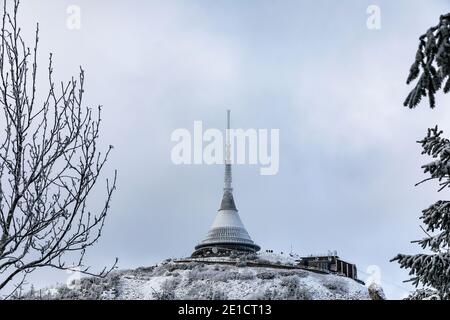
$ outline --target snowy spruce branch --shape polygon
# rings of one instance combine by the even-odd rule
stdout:
[[[435,108],[435,94],[443,87],[443,92],[447,94],[450,90],[450,45],[449,41],[450,35],[450,13],[441,16],[438,25],[429,28],[426,33],[419,37],[419,45],[416,54],[415,60],[411,67],[407,80],[407,85],[417,79],[416,85],[408,95],[403,105],[414,109],[421,101],[422,97],[428,96],[430,108]]]

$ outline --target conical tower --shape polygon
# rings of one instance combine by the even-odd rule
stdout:
[[[227,116],[226,148],[225,173],[223,195],[220,208],[212,225],[205,239],[195,247],[195,250],[192,256],[208,256],[227,255],[233,251],[240,252],[257,252],[261,248],[252,241],[240,218],[234,201],[232,185],[231,156],[230,123],[230,110],[227,110]]]

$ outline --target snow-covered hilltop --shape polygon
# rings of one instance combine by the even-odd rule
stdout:
[[[324,274],[293,268],[294,258],[264,255],[250,262],[241,259],[223,258],[218,262],[211,259],[199,260],[168,260],[155,266],[133,270],[115,271],[103,279],[90,277],[84,278],[68,287],[62,286],[43,292],[35,292],[26,298],[58,299],[244,299],[309,299],[370,299],[368,289],[362,284],[352,279],[332,274]],[[275,263],[272,268],[264,266],[266,262]],[[255,266],[256,262],[262,262],[261,266]]]

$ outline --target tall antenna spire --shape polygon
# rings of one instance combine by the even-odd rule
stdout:
[[[218,256],[229,255],[233,252],[250,252],[254,253],[260,250],[260,247],[254,243],[244,226],[241,220],[235,204],[233,195],[231,170],[232,158],[231,154],[232,148],[231,131],[230,110],[227,110],[226,139],[224,145],[226,150],[224,155],[225,165],[225,173],[223,194],[220,207],[213,224],[210,229],[205,239],[196,246],[192,257]]]
[[[227,191],[232,192],[232,188],[231,184],[232,182],[231,161],[231,144],[230,133],[231,125],[230,127],[231,121],[230,117],[231,113],[231,110],[227,110],[227,119],[226,140],[226,149],[225,170],[225,177],[224,181],[225,183],[224,187],[224,191]]]
[[[226,149],[225,166],[224,187],[224,191],[222,200],[220,210],[237,210],[235,205],[233,196],[232,191],[233,191],[232,184],[231,156],[231,137],[230,133],[231,127],[231,118],[230,120],[231,111],[227,109],[227,118],[226,141],[226,146],[225,144]]]
[[[226,140],[226,159],[227,163],[231,164],[231,141],[230,137],[231,121],[231,110],[227,110],[227,121]]]

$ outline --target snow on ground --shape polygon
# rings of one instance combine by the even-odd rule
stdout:
[[[290,265],[294,265],[296,264],[296,260],[300,260],[300,256],[295,254],[282,253],[264,252],[260,252],[256,255],[259,260],[263,260],[268,261],[272,263]]]
[[[282,253],[264,252],[260,252],[256,254],[250,254],[246,256],[246,260],[251,261],[258,261],[262,263],[267,263],[280,265],[293,266],[296,264],[296,260],[300,259],[300,256],[293,254]],[[202,262],[200,261],[219,262],[237,262],[242,259],[238,256],[234,257],[232,254],[231,256],[215,257],[188,258],[192,261],[197,261]]]
[[[209,299],[316,299],[370,299],[367,288],[351,279],[331,274],[318,274],[306,270],[248,266],[243,265],[232,258],[221,258],[223,263],[211,261],[212,258],[204,261],[167,261],[152,267],[114,272],[104,279],[92,278],[83,278],[79,284],[70,289],[65,286],[58,288],[58,293],[42,298],[61,299]],[[290,265],[294,257],[286,255],[282,258],[278,255],[264,253],[257,257],[260,261],[281,262]]]
[[[367,288],[351,279],[334,275],[324,275],[302,270],[288,270],[254,267],[239,267],[227,265],[192,263],[184,264],[171,263],[156,267],[150,279],[143,275],[137,275],[133,277],[123,276],[120,283],[118,298],[123,299],[258,299],[369,299]]]

